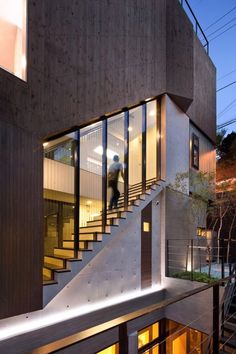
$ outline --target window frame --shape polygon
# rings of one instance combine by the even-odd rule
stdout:
[[[200,150],[199,146],[200,142],[199,136],[198,136],[194,133],[192,133],[192,137],[191,152],[191,165],[194,169],[199,170],[200,152],[199,154]],[[196,165],[194,156],[196,152],[197,158],[197,163]],[[194,142],[197,141],[197,144]]]

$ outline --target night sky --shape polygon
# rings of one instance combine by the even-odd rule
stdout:
[[[236,0],[188,0],[197,18],[209,41],[210,49],[209,54],[217,70],[217,87],[218,89],[236,80]],[[217,93],[217,124],[220,124],[232,119],[236,118],[236,84],[235,84]],[[236,122],[226,128],[229,134],[232,130],[236,132]],[[219,21],[210,27],[208,27],[232,9],[234,10]],[[221,113],[231,102],[232,105],[222,115]],[[213,39],[216,36],[231,27],[233,27],[217,38]]]

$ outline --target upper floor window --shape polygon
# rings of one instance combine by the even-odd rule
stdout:
[[[192,167],[196,168],[194,169],[199,169],[199,137],[197,136],[193,133],[192,136]]]
[[[0,67],[6,70],[20,78],[26,81],[26,14],[27,0],[0,0]]]

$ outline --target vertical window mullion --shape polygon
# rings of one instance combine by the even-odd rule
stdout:
[[[142,193],[145,193],[146,189],[146,155],[147,147],[146,149],[147,133],[147,106],[145,102],[142,107]]]
[[[124,112],[124,208],[126,209],[128,208],[129,186],[129,112],[128,110]]]
[[[107,119],[104,119],[102,123],[102,145],[103,149],[102,160],[102,225],[103,231],[104,233],[106,228],[107,210]]]
[[[79,225],[80,205],[80,130],[78,130],[76,134],[76,138],[74,142],[74,184],[75,198],[74,219],[74,246],[75,258],[77,258],[79,249]]]
[[[161,140],[161,99],[157,99],[156,102],[156,127],[157,131],[156,138],[156,147],[157,151],[156,156],[157,159],[156,164],[156,170],[157,168],[156,174],[156,178],[157,180],[161,180]]]

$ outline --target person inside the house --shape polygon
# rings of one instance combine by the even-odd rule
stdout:
[[[124,180],[123,166],[119,161],[119,157],[118,155],[114,155],[113,158],[113,162],[110,166],[108,172],[108,187],[112,188],[111,189],[111,197],[109,206],[109,210],[111,210],[114,206],[114,208],[118,208],[117,207],[118,200],[120,196],[120,193],[118,189],[118,186],[119,172]]]

